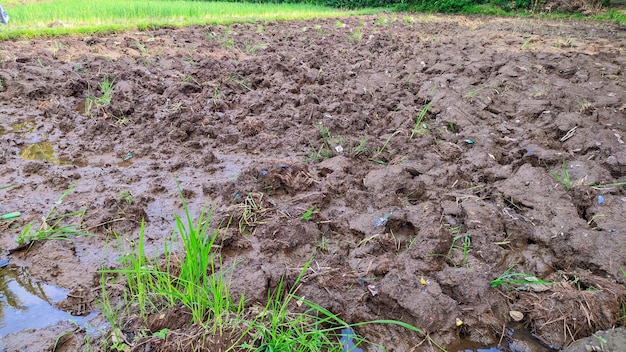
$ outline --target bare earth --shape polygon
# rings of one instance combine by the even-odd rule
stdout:
[[[293,280],[308,259],[314,259],[299,293],[352,323],[376,319],[396,319],[418,326],[445,347],[464,339],[495,346],[506,327],[522,326],[552,348],[563,348],[574,340],[619,325],[626,292],[626,191],[626,186],[591,187],[626,181],[626,54],[626,31],[613,23],[549,20],[383,14],[369,17],[152,30],[147,32],[0,42],[0,187],[18,183],[16,187],[0,190],[0,214],[21,210],[22,217],[1,223],[0,247],[13,264],[27,267],[33,277],[74,291],[59,307],[83,315],[95,310],[100,288],[97,268],[116,268],[121,243],[136,243],[141,219],[146,219],[147,247],[155,253],[173,230],[173,213],[182,214],[176,179],[195,216],[205,205],[216,204],[215,222],[234,216],[231,226],[219,234],[226,263],[241,260],[233,272],[233,292],[246,294],[249,306],[263,301],[283,276]],[[86,210],[82,226],[96,236],[35,243],[30,249],[8,253],[27,222],[37,227],[58,198],[74,184],[75,188],[58,207],[64,211]],[[357,333],[394,351],[435,351],[421,336],[393,326],[372,325],[359,328]],[[60,334],[73,328],[68,322],[40,330],[11,334],[0,338],[6,351],[48,351]],[[515,270],[555,283],[539,290],[533,286],[507,291],[489,284],[514,264]],[[110,107],[85,104],[88,96],[99,96],[106,76],[114,82]],[[85,331],[78,331],[65,338],[63,351],[85,349]],[[521,323],[513,322],[510,311],[523,313]],[[416,119],[424,110],[423,121],[416,127]]]

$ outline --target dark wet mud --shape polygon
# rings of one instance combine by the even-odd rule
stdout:
[[[602,22],[385,14],[370,17],[167,29],[94,36],[0,42],[0,215],[20,211],[20,217],[0,221],[0,247],[13,265],[27,268],[33,278],[71,292],[57,307],[82,316],[97,311],[99,268],[118,266],[116,243],[136,243],[141,220],[145,219],[146,247],[155,254],[172,232],[174,215],[182,212],[177,180],[193,214],[214,203],[216,220],[233,219],[233,225],[220,233],[225,261],[241,261],[232,278],[233,292],[245,294],[251,304],[262,301],[283,276],[294,278],[311,257],[311,271],[298,292],[352,323],[377,319],[396,319],[418,326],[444,347],[468,340],[486,348],[532,340],[506,331],[519,326],[548,350],[563,348],[577,339],[624,323],[626,215],[626,82],[624,78],[626,38],[622,27]],[[66,322],[37,331],[13,332],[0,337],[4,350],[47,350],[64,331],[73,331],[63,339],[66,351],[100,347],[97,342],[85,343],[86,332]],[[80,226],[95,236],[77,236],[68,241],[41,241],[8,255],[27,224],[40,229],[52,208],[59,214],[84,210]],[[394,351],[435,351],[422,337],[393,326],[368,325],[358,328],[357,333]],[[493,282],[509,269],[549,283],[491,287]]]

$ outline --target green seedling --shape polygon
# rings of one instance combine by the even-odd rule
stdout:
[[[446,254],[434,254],[430,256],[442,257],[452,265],[456,268],[457,267],[468,267],[468,260],[469,254],[472,250],[471,237],[466,233],[461,233],[461,226],[450,227],[449,232],[453,237],[451,245]],[[461,258],[459,262],[456,262],[453,257],[457,251],[461,253]]]
[[[85,101],[85,112],[89,117],[93,116],[93,112],[95,109],[98,113],[104,108],[111,106],[112,97],[114,89],[114,81],[110,80],[108,76],[105,76],[103,82],[99,83],[99,87],[102,94],[98,97],[93,95],[88,96]]]
[[[376,151],[372,157],[372,161],[373,161],[380,164],[386,164],[388,163],[382,160],[381,161],[381,156],[388,146],[394,136],[400,133],[400,131],[395,131],[394,133],[387,137],[387,138],[381,147],[377,147]]]
[[[494,88],[493,86],[487,85],[482,85],[466,94],[466,97],[472,100],[482,91],[488,88]]]
[[[300,220],[305,221],[309,221],[313,215],[319,212],[319,211],[316,206],[317,205],[313,205],[306,210],[300,218]]]
[[[594,214],[588,221],[587,223],[588,225],[592,225],[596,220],[605,216],[605,214],[599,213],[598,214]]]
[[[141,53],[147,53],[147,49],[146,48],[142,43],[135,39],[134,44]]]
[[[171,330],[167,328],[165,328],[153,333],[153,336],[157,337],[163,340],[167,339],[166,338],[167,333]]]
[[[414,17],[407,15],[406,14],[403,18],[403,23],[408,26],[412,26],[416,21]]]
[[[239,77],[234,75],[233,74],[230,78],[231,82],[233,82],[237,84],[243,88],[249,91],[253,91],[252,90],[248,85],[245,79]]]
[[[533,38],[532,37],[529,37],[525,38],[521,46],[521,50],[528,50],[532,49],[535,45],[533,42]]]
[[[312,142],[309,152],[310,158],[303,160],[306,161],[317,161],[332,157],[336,153],[341,153],[343,150],[343,139],[340,137],[333,137],[330,132],[328,128],[323,126],[321,122],[316,125],[322,139],[322,145],[318,148],[315,147]]]
[[[349,148],[349,154],[353,157],[358,157],[362,155],[368,154],[370,152],[368,148],[366,147],[365,146],[368,140],[368,136],[364,137],[359,141],[358,145],[354,146],[351,144]]]
[[[253,337],[254,344],[244,343],[237,347],[244,351],[266,352],[271,351],[335,351],[354,350],[364,345],[371,345],[377,350],[384,350],[383,346],[368,341],[354,332],[355,328],[370,324],[383,324],[396,325],[419,334],[442,351],[446,351],[420,329],[404,322],[393,320],[376,320],[352,324],[348,324],[338,316],[323,307],[296,294],[309,269],[310,260],[300,272],[291,289],[287,290],[284,280],[280,281],[276,289],[268,293],[268,303],[251,323],[245,334]],[[290,308],[295,304],[305,307],[305,311],[301,313],[293,313]],[[350,343],[346,344],[345,334],[349,334]]]
[[[175,216],[175,230],[171,239],[165,243],[163,255],[152,258],[146,255],[144,243],[145,229],[143,220],[139,234],[139,241],[132,253],[123,258],[122,269],[102,270],[101,273],[117,273],[125,276],[127,283],[128,305],[137,304],[143,317],[160,310],[163,306],[170,307],[181,305],[187,308],[191,313],[191,322],[204,325],[209,320],[212,325],[212,332],[221,332],[229,321],[229,315],[234,312],[241,312],[243,308],[243,300],[236,305],[230,297],[228,284],[225,275],[233,268],[223,266],[216,242],[219,230],[209,231],[214,208],[201,212],[198,219],[194,221],[179,188],[184,210],[184,217]],[[176,233],[184,251],[184,255],[180,257],[173,252]],[[159,258],[164,258],[164,263],[159,263]]]
[[[432,105],[433,101],[431,101],[421,110],[416,119],[415,125],[412,131],[411,132],[410,139],[412,139],[413,138],[415,134],[428,134],[427,124],[423,122],[428,111]]]
[[[567,169],[567,164],[565,160],[564,160],[562,164],[562,168],[561,173],[556,172],[551,170],[550,173],[553,177],[566,191],[570,189],[573,185],[568,172]]]
[[[64,192],[47,214],[42,219],[42,223],[38,228],[34,228],[32,223],[29,223],[18,236],[17,241],[18,246],[23,247],[31,245],[36,241],[51,240],[59,240],[70,241],[73,236],[91,236],[94,235],[80,230],[76,225],[69,225],[65,223],[72,218],[78,218],[80,223],[85,212],[84,210],[61,214],[56,206],[61,204],[63,199],[74,189],[74,185]]]
[[[605,184],[594,184],[590,186],[596,190],[607,190],[613,188],[624,186],[626,186],[626,181],[622,181],[618,182]]]
[[[496,288],[500,287],[505,290],[509,290],[513,288],[517,290],[533,290],[533,288],[538,288],[544,285],[552,285],[556,283],[550,282],[539,279],[532,275],[518,272],[512,272],[512,269],[516,266],[514,265],[509,268],[502,274],[497,278],[491,282],[491,287]]]
[[[130,205],[134,204],[134,199],[133,195],[129,192],[125,190],[122,190],[120,193],[120,200],[122,200],[125,204]]]
[[[600,345],[600,351],[605,351],[605,344],[607,343],[607,339],[601,336],[599,336],[595,334],[593,334],[593,337],[596,338],[596,339]]]
[[[357,41],[361,40],[362,36],[362,31],[360,27],[357,27],[353,29],[352,33],[353,39]]]

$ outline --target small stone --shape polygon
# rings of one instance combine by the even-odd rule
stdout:
[[[509,314],[512,319],[517,322],[522,320],[524,318],[524,314],[522,312],[518,311],[510,311]]]

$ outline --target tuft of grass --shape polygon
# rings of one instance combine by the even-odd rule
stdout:
[[[85,101],[85,114],[90,117],[94,117],[94,110],[98,113],[104,113],[104,109],[111,105],[112,98],[114,90],[114,81],[107,76],[105,76],[103,80],[99,85],[99,87],[101,94],[100,96],[88,95]]]
[[[128,191],[124,190],[123,189],[120,193],[119,199],[125,203],[125,204],[130,205],[134,204],[135,202],[133,195]]]
[[[242,313],[244,296],[237,305],[231,298],[225,275],[232,267],[223,268],[219,248],[216,242],[218,231],[209,231],[212,219],[213,209],[203,210],[195,221],[190,214],[185,200],[179,187],[185,216],[175,215],[175,232],[183,246],[184,254],[181,258],[173,252],[175,235],[164,245],[161,264],[158,257],[151,258],[146,253],[144,244],[145,229],[143,220],[140,228],[138,246],[129,254],[122,257],[122,269],[100,270],[101,274],[115,273],[123,275],[126,279],[127,288],[125,305],[126,309],[136,303],[143,318],[152,313],[179,305],[186,307],[191,313],[191,323],[208,324],[207,321],[211,322],[210,330],[214,333],[228,325],[230,312]]]
[[[433,101],[431,101],[421,110],[416,119],[415,125],[412,131],[411,132],[410,139],[412,139],[413,138],[415,134],[428,134],[428,131],[426,123],[424,123],[425,116],[432,105]]]
[[[298,290],[311,262],[310,259],[300,272],[291,289],[287,290],[284,280],[280,281],[276,289],[268,294],[268,300],[265,306],[250,323],[249,327],[245,333],[250,336],[253,343],[244,343],[237,347],[245,351],[265,352],[274,351],[355,351],[361,350],[359,346],[372,345],[378,350],[384,350],[383,346],[369,341],[355,333],[354,328],[370,324],[381,324],[396,325],[419,334],[442,351],[446,351],[420,329],[407,323],[395,320],[378,320],[349,324],[330,311],[317,304],[296,295]],[[292,310],[294,305],[304,307],[304,311],[296,313]]]
[[[352,34],[354,40],[357,41],[361,40],[362,38],[362,31],[360,27],[357,27],[353,29]]]
[[[471,238],[467,233],[461,233],[461,226],[450,227],[449,231],[453,238],[449,249],[446,254],[434,254],[430,256],[442,257],[452,265],[456,268],[459,267],[469,267],[468,262],[469,253],[470,253],[472,249]],[[461,252],[461,258],[458,262],[454,260],[455,253]]]
[[[319,148],[315,147],[312,142],[309,151],[309,157],[303,161],[317,161],[332,157],[338,150],[343,150],[342,142],[341,138],[335,138],[332,136],[328,127],[324,127],[321,122],[316,126],[322,140],[322,143]],[[336,142],[340,143],[336,146],[334,145]],[[342,149],[336,149],[340,147]]]
[[[533,285],[551,285],[556,283],[550,282],[539,279],[532,275],[519,272],[511,272],[515,266],[515,264],[507,269],[504,273],[490,283],[492,288],[496,288],[500,287],[505,290],[509,290],[513,288],[519,290],[532,289]]]
[[[552,170],[549,171],[552,176],[566,191],[572,188],[573,184],[571,179],[567,170],[567,162],[564,160],[562,164],[562,169],[560,173]]]
[[[85,210],[76,211],[65,213],[61,213],[58,208],[58,205],[62,204],[62,200],[76,187],[73,184],[69,189],[64,192],[55,203],[55,204],[42,219],[41,225],[37,228],[34,228],[32,223],[29,223],[18,236],[17,241],[18,247],[24,247],[32,245],[35,241],[56,240],[70,241],[73,236],[91,236],[94,235],[80,230],[78,225],[67,224],[67,222],[73,218],[78,218],[78,223],[82,222]]]
[[[370,344],[384,350],[382,346],[372,343],[355,333],[353,329],[366,324],[394,324],[417,333],[443,351],[441,347],[420,329],[404,322],[392,320],[378,320],[349,324],[327,309],[296,294],[309,269],[311,259],[306,263],[288,290],[285,280],[281,280],[275,290],[269,290],[266,305],[257,309],[244,309],[245,298],[243,294],[236,303],[230,293],[230,285],[225,274],[233,270],[234,265],[224,268],[219,246],[216,242],[219,230],[209,231],[213,207],[207,213],[203,210],[196,221],[191,217],[186,203],[179,188],[184,210],[184,217],[175,216],[175,229],[184,251],[181,256],[173,251],[175,234],[164,246],[164,252],[161,256],[147,257],[144,245],[145,228],[143,221],[139,233],[139,242],[131,254],[122,257],[122,269],[100,269],[102,295],[99,304],[103,313],[111,325],[106,346],[111,350],[125,350],[129,348],[120,326],[132,309],[139,309],[144,319],[150,314],[181,304],[193,313],[189,321],[205,327],[205,334],[230,334],[233,344],[229,350],[252,351],[335,351],[346,350],[347,346],[353,350],[363,344]],[[109,291],[109,274],[121,274],[126,283],[123,305],[114,306]],[[169,331],[166,327],[152,335],[165,340]]]
[[[242,203],[237,206],[239,213],[239,225],[238,229],[241,234],[250,233],[254,227],[265,223],[266,217],[265,213],[266,213],[270,210],[263,207],[263,193],[249,193],[244,199]]]
[[[372,157],[372,161],[373,161],[380,164],[386,165],[387,163],[388,162],[382,159],[382,155],[388,148],[388,146],[394,136],[400,133],[400,131],[395,131],[393,134],[389,135],[383,144],[379,147],[377,147],[375,152]]]

